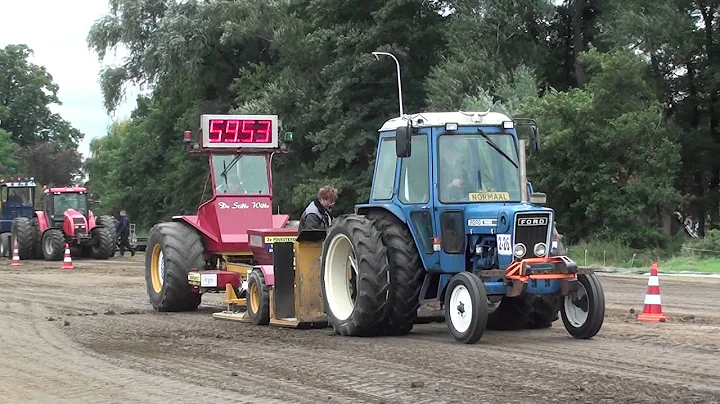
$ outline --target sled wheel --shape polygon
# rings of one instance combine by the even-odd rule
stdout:
[[[247,284],[248,289],[247,298],[247,309],[248,315],[253,323],[257,325],[265,325],[269,324],[269,291],[262,273],[259,269],[253,269],[249,274]]]

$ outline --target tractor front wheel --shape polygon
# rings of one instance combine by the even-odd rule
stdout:
[[[12,224],[11,235],[11,244],[13,249],[16,243],[17,245],[20,260],[24,260],[35,258],[36,246],[36,241],[37,239],[36,234],[37,230],[30,219],[22,217],[23,218],[15,218]]]
[[[457,341],[467,344],[474,344],[481,338],[486,328],[488,317],[488,301],[484,284],[479,277],[470,272],[460,272],[453,276],[448,283],[445,294],[444,305],[446,321],[450,332]]]
[[[62,259],[64,255],[64,244],[65,238],[63,232],[59,229],[53,229],[55,228],[46,230],[42,237],[42,251],[44,259],[50,261],[58,261]]]
[[[579,274],[577,277],[577,288],[566,295],[560,309],[562,320],[567,331],[574,337],[580,339],[589,339],[596,335],[601,328],[604,321],[605,311],[605,305],[604,292],[601,284],[595,273],[589,274]]]
[[[200,294],[193,292],[188,280],[188,273],[190,269],[203,269],[205,266],[203,240],[196,230],[180,222],[167,222],[154,226],[148,238],[148,252],[145,256],[145,275],[147,290],[150,302],[157,311],[166,312],[191,311],[196,310],[201,301]]]
[[[107,259],[114,256],[117,245],[117,240],[115,230],[107,227],[96,227],[91,230],[92,248],[91,246],[92,256],[95,259]]]
[[[247,312],[253,324],[260,325],[265,325],[269,324],[269,290],[266,284],[264,276],[261,270],[257,269],[253,269],[248,275],[247,286],[248,290],[246,294],[247,306]]]
[[[389,266],[387,256],[387,250],[382,241],[381,233],[375,227],[373,221],[365,216],[351,214],[339,217],[329,230],[323,246],[323,253],[321,263],[321,277],[322,293],[328,319],[337,334],[345,336],[374,336],[381,332],[387,313],[387,299],[389,283]]]

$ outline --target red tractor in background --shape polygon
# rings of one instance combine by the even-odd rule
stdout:
[[[12,225],[12,243],[17,242],[20,259],[41,259],[57,261],[63,259],[65,243],[69,244],[71,255],[77,257],[91,257],[97,259],[107,259],[113,256],[117,247],[116,220],[113,216],[95,216],[88,206],[87,189],[79,186],[50,188],[43,186],[43,211],[36,211],[33,218],[15,218]]]

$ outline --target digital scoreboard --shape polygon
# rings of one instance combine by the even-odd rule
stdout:
[[[204,148],[278,148],[279,119],[277,115],[206,115],[201,116],[202,126],[202,143]]]

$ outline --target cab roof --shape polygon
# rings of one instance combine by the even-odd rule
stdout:
[[[84,187],[54,187],[56,188],[51,188],[45,189],[44,193],[80,193],[87,192],[87,189]]]
[[[443,126],[448,123],[456,123],[460,126],[476,126],[480,125],[501,126],[503,121],[509,121],[513,120],[506,115],[501,113],[484,111],[480,112],[455,111],[453,112],[427,112],[412,114],[406,114],[401,117],[392,118],[384,123],[379,132],[386,131],[390,131],[407,125],[408,119],[411,119],[414,127],[420,127]]]

